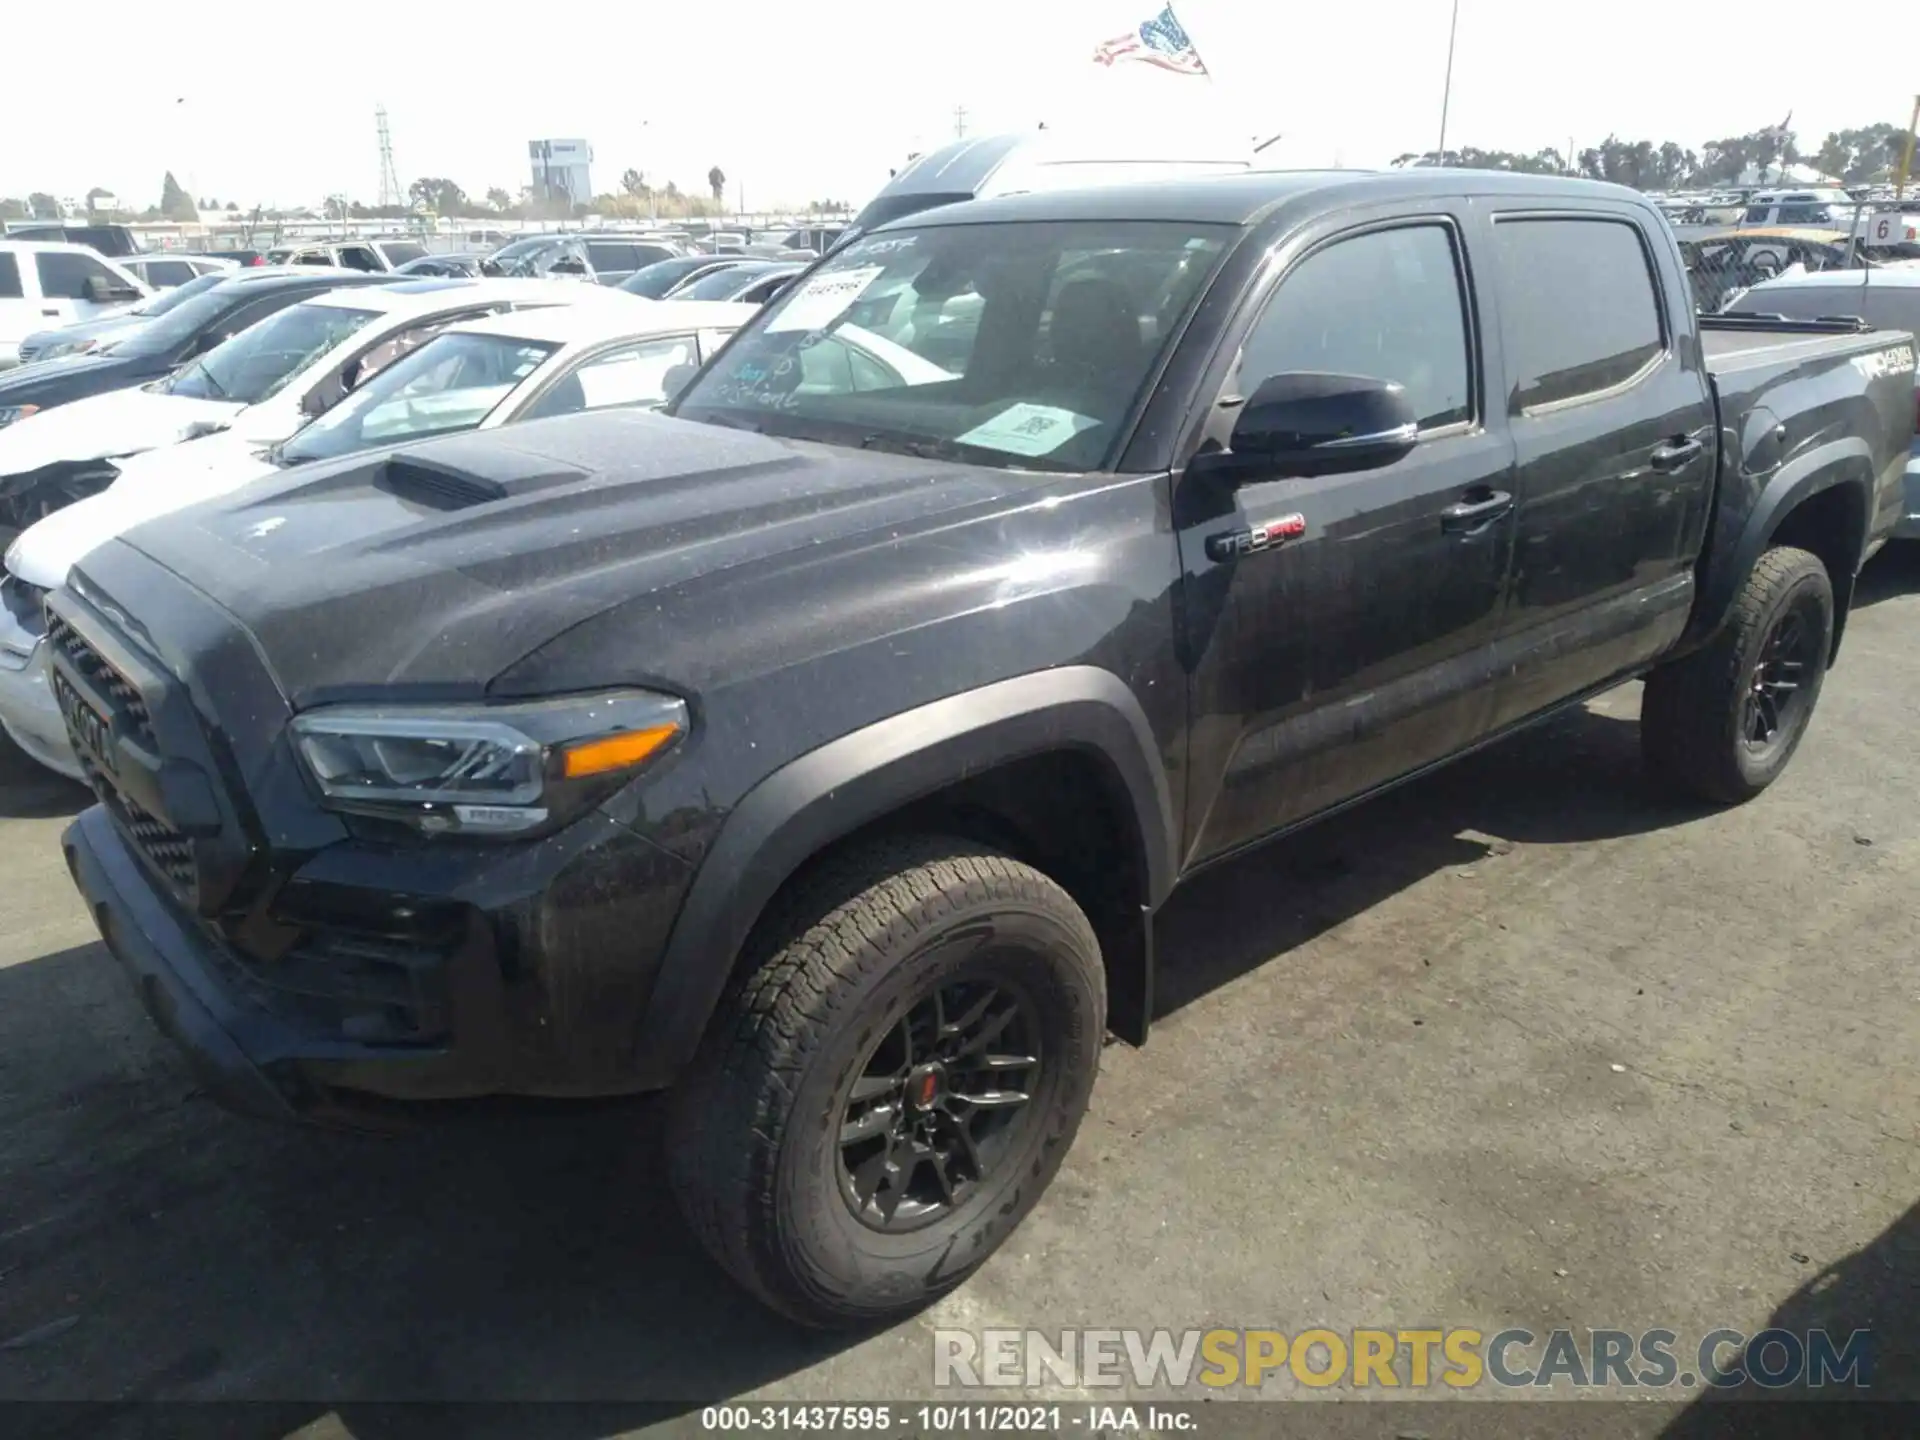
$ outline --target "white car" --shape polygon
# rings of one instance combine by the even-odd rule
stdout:
[[[266,263],[273,265],[317,265],[372,272],[390,271],[428,254],[426,247],[415,241],[403,239],[348,240],[319,241],[276,247],[266,252]]]
[[[197,501],[288,467],[428,437],[599,408],[661,405],[758,307],[746,304],[664,301],[625,306],[571,305],[517,312],[450,327],[355,390],[347,399],[279,445],[249,449],[196,443],[146,457],[151,463],[129,468],[101,498],[116,497],[112,507],[93,507],[93,524],[109,523],[120,533],[125,512],[151,513],[144,493],[184,485]],[[23,562],[45,574],[50,567],[22,547]]]
[[[60,462],[112,457],[118,474],[108,488],[29,527],[7,551],[8,572],[0,578],[0,724],[29,755],[63,774],[75,774],[61,725],[46,690],[40,597],[63,582],[68,565],[105,540],[143,519],[201,499],[203,483],[229,488],[248,479],[261,451],[281,442],[447,326],[517,307],[581,307],[625,316],[642,324],[662,306],[600,287],[560,286],[542,280],[425,281],[330,292],[281,310],[151,387],[97,395],[30,417],[0,431],[0,476]],[[205,480],[205,471],[237,478]]]
[[[53,241],[0,241],[0,371],[20,364],[19,344],[27,335],[47,329],[99,319],[147,298],[152,292],[133,272],[85,246]]]

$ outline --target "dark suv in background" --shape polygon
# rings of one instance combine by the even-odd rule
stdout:
[[[684,254],[679,246],[664,241],[650,240],[630,234],[589,232],[530,236],[514,241],[494,252],[481,266],[488,276],[538,277],[546,275],[586,279],[603,285],[618,286],[640,268]]]

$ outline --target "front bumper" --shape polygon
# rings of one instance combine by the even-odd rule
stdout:
[[[32,760],[72,780],[85,779],[67,737],[65,724],[49,688],[44,639],[23,634],[15,638],[0,632],[0,727]],[[12,627],[12,617],[0,612],[0,626]]]
[[[61,591],[48,603],[52,684],[74,712],[75,753],[102,803],[75,820],[64,840],[71,870],[106,941],[134,977],[158,1024],[184,1047],[216,1097],[244,1112],[363,1124],[370,1100],[437,1100],[493,1095],[586,1096],[631,1093],[669,1084],[677,1060],[639,1044],[666,944],[692,869],[616,814],[595,811],[555,834],[520,842],[491,843],[357,834],[315,804],[285,738],[287,712],[253,647],[205,597],[144,564],[119,573],[127,583],[102,610],[77,591]],[[137,637],[107,615],[165,615],[169,628]],[[217,696],[225,717],[199,711]]]
[[[110,951],[128,972],[156,1025],[178,1044],[209,1094],[231,1110],[268,1118],[290,1120],[298,1114],[290,1095],[270,1077],[272,1068],[293,1054],[284,1033],[243,1012],[214,974],[177,913],[160,900],[102,806],[87,809],[65,831],[62,842],[68,866]]]

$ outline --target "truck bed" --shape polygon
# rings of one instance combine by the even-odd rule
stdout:
[[[1891,533],[1903,512],[1903,474],[1912,441],[1914,420],[1914,337],[1903,332],[1867,329],[1857,320],[1789,321],[1775,317],[1700,317],[1700,334],[1725,444],[1708,553],[1736,557],[1736,572],[1747,562],[1741,547],[1749,541],[1748,524],[1769,484],[1808,465],[1828,465],[1836,436],[1865,444],[1868,495],[1863,554],[1869,554]]]
[[[1717,377],[1792,365],[1823,358],[1879,352],[1899,343],[1898,333],[1868,330],[1851,321],[1769,321],[1764,317],[1701,317],[1701,340],[1709,370]]]

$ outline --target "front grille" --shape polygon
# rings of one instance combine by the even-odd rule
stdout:
[[[190,902],[197,898],[197,872],[192,841],[149,813],[115,787],[111,779],[98,769],[83,752],[78,757],[84,778],[113,815],[123,833],[178,893]]]
[[[45,588],[30,584],[9,573],[0,577],[0,605],[28,635],[37,639],[46,633],[47,622],[44,608]]]
[[[147,705],[140,692],[117,671],[68,623],[56,615],[48,615],[47,636],[63,652],[82,675],[102,688],[113,704],[117,717],[124,717],[134,738],[150,750],[157,746]]]

